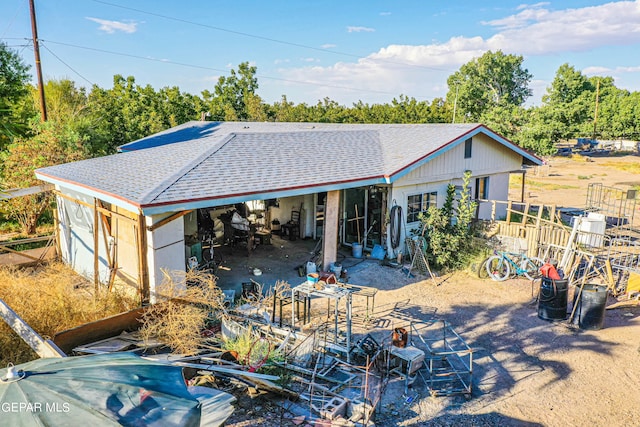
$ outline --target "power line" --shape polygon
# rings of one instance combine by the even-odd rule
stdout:
[[[271,42],[286,45],[337,55],[359,59],[365,56],[351,53],[316,47],[302,44],[244,32],[196,22],[152,12],[126,6],[116,4],[101,0],[93,0],[94,2],[114,7],[132,11],[169,20],[219,31],[242,36]],[[368,60],[402,66],[411,67],[435,71],[440,71],[451,72],[454,70],[431,67],[403,62],[399,62],[383,59],[367,58]]]
[[[152,58],[139,55],[117,52],[96,48],[49,40],[39,40],[43,42],[92,51],[127,57],[149,61],[182,66],[213,71],[225,73],[229,70],[192,64],[161,59]],[[389,92],[370,89],[362,89],[345,86],[317,82],[287,79],[257,74],[255,76],[264,79],[299,84],[321,87],[326,87],[361,92],[365,92],[396,96],[399,94]],[[422,98],[427,99],[427,96],[414,96],[414,98]]]
[[[23,1],[20,1],[16,10],[13,16],[0,36],[0,38],[4,38],[3,37],[12,26],[16,19],[20,11],[21,11],[25,4]]]
[[[92,82],[64,61],[46,46],[43,42],[42,47],[43,47],[53,56],[78,76],[87,82],[91,85],[95,84]],[[41,42],[44,40],[40,40]]]

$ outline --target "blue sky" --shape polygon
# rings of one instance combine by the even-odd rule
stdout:
[[[212,90],[219,77],[245,60],[258,67],[259,94],[268,104],[277,101],[284,95],[292,102],[314,104],[325,96],[347,106],[360,100],[367,103],[385,103],[402,94],[422,100],[444,97],[447,90],[446,79],[463,64],[489,50],[523,55],[525,67],[533,74],[532,88],[535,94],[527,103],[537,105],[560,65],[568,63],[587,75],[613,76],[618,87],[634,91],[640,90],[640,1],[567,0],[533,3],[519,1],[421,0],[378,1],[332,0],[207,0],[61,0],[51,1],[35,0],[44,79],[68,78],[85,87],[96,84],[104,88],[112,87],[113,75],[134,76],[137,83],[154,87],[177,86],[183,91],[199,95],[203,89]],[[27,64],[34,64],[28,0],[1,0],[0,5],[0,39],[19,52]]]

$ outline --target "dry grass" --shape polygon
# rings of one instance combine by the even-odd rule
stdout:
[[[160,292],[165,300],[149,307],[143,316],[140,332],[145,341],[159,340],[165,343],[176,353],[190,355],[209,347],[209,338],[201,333],[211,321],[216,320],[225,315],[224,296],[221,290],[217,287],[215,276],[195,271],[187,272],[184,281],[176,282],[168,271],[163,271],[164,277]]]
[[[37,332],[45,338],[50,338],[57,332],[128,310],[137,306],[137,301],[120,291],[102,292],[94,296],[94,286],[62,263],[53,263],[41,269],[0,269],[0,297]],[[22,363],[38,357],[4,322],[0,322],[0,366],[4,366],[9,362]]]
[[[627,172],[636,174],[640,174],[640,162],[635,161],[633,162],[622,162],[624,161],[617,162],[613,162],[609,161],[600,163],[600,166],[607,167],[620,170]]]
[[[564,189],[577,189],[581,188],[578,186],[563,184],[559,184],[542,182],[529,179],[526,179],[526,186],[530,188],[534,188],[540,190],[545,190],[550,191]]]

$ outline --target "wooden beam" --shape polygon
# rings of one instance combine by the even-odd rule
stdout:
[[[539,206],[538,213],[536,220],[536,227],[539,227],[542,218],[544,207],[542,204]]]
[[[17,251],[8,247],[4,245],[0,245],[0,250],[5,250],[5,251],[19,255],[37,262],[41,262],[43,260],[40,258],[38,258],[27,254],[22,251]]]
[[[53,190],[54,186],[51,184],[44,184],[46,185],[36,186],[25,188],[12,189],[0,191],[0,200],[7,200],[15,198],[29,195],[38,194],[44,192]]]
[[[71,353],[75,347],[82,345],[116,336],[125,331],[131,331],[138,330],[141,325],[141,321],[145,308],[138,308],[133,310],[80,325],[76,327],[55,334],[52,341],[60,348],[67,353]]]
[[[109,248],[108,241],[108,237],[110,237],[110,233],[108,233],[108,222],[104,216],[96,209],[96,213],[99,215],[100,223],[100,229],[102,233],[102,238],[104,242],[105,248],[105,252],[108,266],[111,268],[112,264],[111,255],[108,248]],[[98,205],[101,203],[97,200]]]
[[[95,296],[97,297],[99,289],[99,231],[98,229],[100,224],[98,216],[100,215],[97,209],[99,203],[98,199],[94,199],[94,210],[93,233],[93,238],[94,258],[93,256],[94,264],[94,278]]]
[[[60,221],[59,214],[58,210],[60,206],[59,201],[56,196],[56,202],[53,211],[54,221],[55,233],[54,231],[55,236],[55,240],[56,252],[58,259],[62,256],[60,238]]]
[[[128,215],[110,210],[103,207],[98,207],[98,210],[105,215],[110,217],[115,216],[123,220],[133,223],[137,223],[137,215],[134,213],[127,210],[124,210]],[[95,207],[91,204],[73,197],[69,196],[58,191],[53,191],[56,195],[73,202],[93,209]]]
[[[46,340],[35,331],[14,311],[0,298],[0,315],[7,324],[41,357],[66,357],[66,354],[61,350],[50,340]]]
[[[147,227],[147,230],[152,231],[153,231],[165,225],[174,220],[184,216],[194,211],[192,210],[185,210],[187,211],[183,211],[175,213],[166,218],[165,218],[157,223]]]
[[[150,297],[149,286],[149,277],[147,257],[147,245],[145,220],[145,215],[141,212],[138,217],[137,232],[137,246],[139,275],[138,282],[142,304],[148,302]]]

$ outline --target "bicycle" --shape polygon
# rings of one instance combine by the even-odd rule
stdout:
[[[497,251],[486,260],[486,270],[490,278],[495,281],[503,281],[510,277],[512,273],[517,276],[524,276],[530,280],[534,280],[541,277],[540,268],[545,262],[537,257],[529,257],[525,254],[514,253],[502,251]]]

